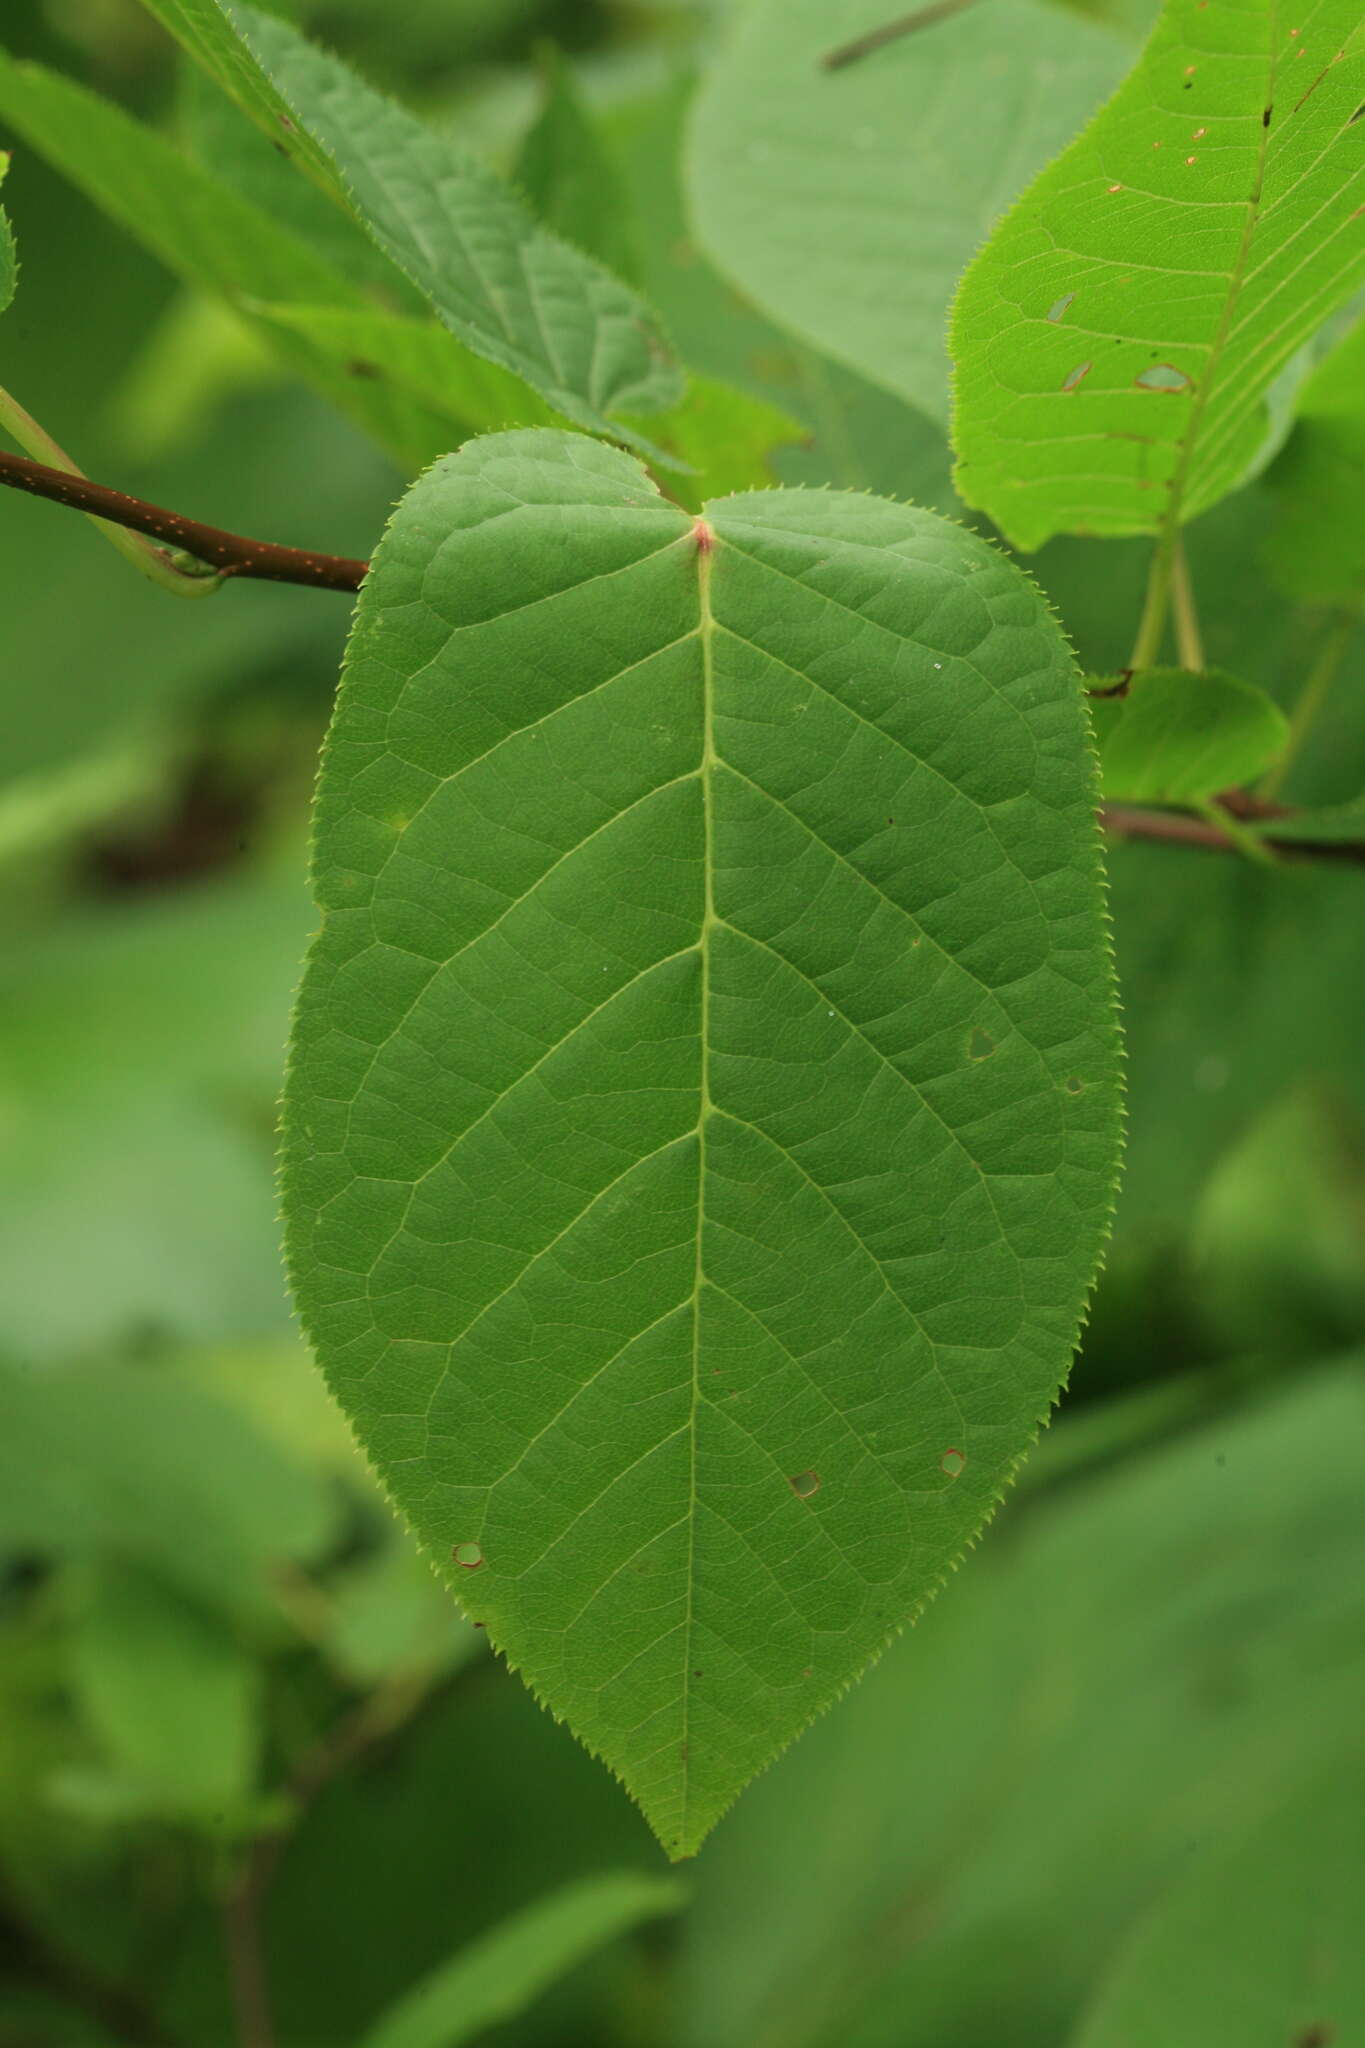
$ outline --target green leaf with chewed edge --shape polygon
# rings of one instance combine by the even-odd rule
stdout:
[[[1358,0],[1322,0],[1293,14],[1274,5],[1169,0],[1138,67],[1088,129],[1031,187],[964,276],[954,310],[956,484],[965,501],[986,511],[1019,547],[1035,548],[1056,532],[1140,533],[1191,519],[1235,487],[1254,463],[1266,432],[1265,398],[1278,372],[1365,277],[1365,135],[1351,120],[1365,95],[1365,31]]]
[[[1034,586],[988,543],[928,513],[868,497],[783,491],[719,501],[698,522],[660,498],[631,458],[583,437],[535,430],[477,441],[433,469],[400,505],[363,591],[316,801],[314,887],[325,916],[298,1002],[287,1091],[283,1195],[295,1296],[331,1384],[392,1494],[463,1601],[541,1698],[622,1776],[672,1855],[690,1854],[744,1784],[845,1688],[934,1591],[984,1521],[1059,1390],[1107,1222],[1118,1150],[1117,1053],[1086,721],[1068,651]]]
[[[363,2048],[455,2048],[525,2010],[550,1986],[600,1948],[643,1922],[677,1910],[686,1900],[678,1883],[624,1872],[579,1879],[526,1907],[462,1950],[417,1985],[364,2037]]]
[[[1359,1742],[1354,1741],[1326,1767],[1308,1775],[1269,1812],[1200,1855],[1146,1918],[1104,1976],[1090,2012],[1071,2039],[1072,2048],[1168,2048],[1173,2042],[1198,2042],[1201,2048],[1243,2048],[1252,2043],[1299,2048],[1342,2048],[1365,2035],[1365,1948],[1358,1937],[1365,1912],[1365,1830],[1360,1823],[1365,1777]]]
[[[760,0],[743,11],[695,102],[685,170],[699,241],[740,290],[776,321],[940,421],[948,414],[946,311],[957,278],[997,218],[1040,166],[1059,151],[1118,81],[1129,59],[1129,44],[1108,29],[1036,0],[982,0],[837,71],[821,66],[830,48],[885,21],[896,9],[885,0]]]
[[[0,313],[7,310],[15,295],[18,269],[16,248],[11,227],[4,209],[0,206]],[[0,186],[4,181],[11,159],[7,153],[0,151]]]
[[[522,377],[560,414],[591,431],[626,437],[619,416],[667,410],[681,398],[685,383],[649,310],[632,291],[536,222],[519,197],[491,169],[370,87],[345,65],[274,18],[214,2],[215,11],[236,27],[244,55],[291,111],[291,119],[324,151],[346,200],[379,245],[423,293],[457,337],[483,357]],[[213,52],[167,21],[191,53],[203,61],[255,120],[267,119],[259,96],[238,91]]]
[[[1221,671],[1192,672],[1170,669],[1139,672],[1109,695],[1091,695],[1091,718],[1100,752],[1104,795],[1110,799],[1175,804],[1196,803],[1257,778],[1282,751],[1288,736],[1288,720],[1265,691]],[[1094,688],[1104,691],[1103,679]]]
[[[1278,586],[1297,601],[1312,604],[1351,604],[1365,600],[1365,522],[1360,514],[1365,501],[1365,321],[1358,320],[1316,370],[1301,394],[1294,434],[1268,478],[1279,508],[1279,521],[1265,549],[1265,559]]]

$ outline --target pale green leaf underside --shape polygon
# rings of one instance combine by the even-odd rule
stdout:
[[[1251,1828],[1198,1858],[1154,1910],[1105,1975],[1091,2013],[1071,2038],[1072,2048],[1169,2048],[1174,2042],[1198,2042],[1201,2048],[1280,2048],[1342,2048],[1365,2035],[1365,1946],[1359,1939],[1365,1904],[1365,1829],[1360,1825],[1365,1779],[1358,1742],[1348,1748]]]
[[[334,180],[380,247],[420,289],[455,335],[475,352],[526,380],[558,413],[593,431],[621,434],[619,416],[663,411],[681,399],[684,382],[648,309],[627,287],[537,223],[519,197],[491,169],[370,87],[340,61],[304,40],[285,24],[246,8],[231,10],[215,3],[215,11],[240,34],[242,54],[331,164]],[[211,49],[181,37],[255,119],[263,119],[263,100],[234,84]]]
[[[867,497],[781,491],[716,502],[702,526],[659,497],[630,457],[578,436],[533,430],[476,441],[423,478],[399,508],[363,592],[318,794],[314,886],[326,916],[299,999],[287,1096],[285,1204],[295,1295],[333,1387],[401,1508],[477,1617],[546,1703],[622,1776],[673,1855],[689,1853],[747,1780],[845,1687],[937,1586],[984,1520],[1059,1389],[1107,1220],[1117,1152],[1117,1053],[1099,875],[1091,749],[1069,652],[1033,586],[988,544],[930,514]]]
[[[1200,802],[1217,792],[1252,782],[1280,754],[1288,738],[1288,722],[1279,707],[1259,688],[1221,671],[1152,670],[1132,676],[1125,694],[1092,698],[1091,715],[1100,754],[1104,795],[1110,799],[1175,804]]]
[[[825,70],[820,59],[833,45],[878,25],[897,10],[885,0],[755,0],[742,14],[698,96],[688,149],[687,173],[698,239],[739,288],[775,320],[942,421],[947,414],[946,310],[959,275],[995,221],[1039,167],[1064,146],[1122,75],[1130,49],[1117,35],[1068,11],[1027,0],[985,0],[839,71]]]
[[[365,2036],[363,2048],[457,2048],[526,2009],[541,1993],[596,1950],[641,1923],[676,1910],[685,1900],[678,1882],[626,1873],[611,1873],[577,1881],[524,1909],[466,1948],[418,1985]]]
[[[1358,0],[1316,0],[1293,11],[1274,0],[1170,0],[1137,69],[1090,127],[1030,189],[965,275],[952,326],[958,488],[967,503],[985,510],[1018,545],[1032,549],[1060,530],[1112,534],[1156,531],[1166,519],[1191,519],[1237,485],[1254,461],[1266,427],[1264,400],[1273,380],[1313,332],[1365,277],[1365,130],[1352,119],[1365,95],[1365,33]]]

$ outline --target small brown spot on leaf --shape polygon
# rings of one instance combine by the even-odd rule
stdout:
[[[1062,392],[1069,392],[1075,390],[1089,373],[1093,366],[1091,360],[1087,359],[1073,368],[1064,379],[1061,386]]]
[[[452,1550],[452,1559],[456,1564],[465,1569],[472,1570],[480,1568],[485,1561],[481,1545],[475,1541],[467,1541],[455,1545]]]
[[[1192,381],[1188,375],[1172,365],[1158,362],[1150,365],[1138,372],[1134,380],[1135,385],[1144,390],[1166,393],[1180,393],[1191,389]]]
[[[820,1490],[821,1482],[819,1475],[812,1469],[792,1476],[789,1483],[794,1493],[801,1499],[808,1499]]]
[[[996,1042],[982,1027],[976,1026],[970,1034],[967,1047],[967,1057],[973,1061],[982,1061],[991,1057],[996,1050]]]
[[[967,1461],[965,1452],[956,1447],[949,1447],[943,1453],[940,1459],[940,1468],[946,1476],[954,1478],[960,1475],[964,1469]]]
[[[1068,308],[1073,302],[1076,295],[1072,292],[1059,297],[1048,310],[1045,316],[1048,322],[1055,323],[1060,322]]]

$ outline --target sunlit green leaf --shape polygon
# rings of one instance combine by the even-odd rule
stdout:
[[[1277,705],[1261,689],[1220,671],[1153,670],[1134,675],[1124,689],[1111,683],[1112,695],[1091,695],[1090,713],[1100,751],[1104,793],[1109,798],[1165,804],[1201,803],[1215,793],[1244,784],[1258,777],[1284,748],[1289,724]]]
[[[984,1519],[1057,1392],[1108,1213],[1116,1150],[1116,1066],[1084,717],[1066,646],[1033,588],[997,551],[930,514],[868,498],[788,491],[720,501],[699,524],[656,495],[630,458],[577,436],[529,432],[476,442],[432,471],[400,507],[365,587],[319,794],[314,884],[326,917],[299,1003],[287,1103],[286,1209],[297,1297],[334,1388],[419,1536],[529,1683],[623,1776],[674,1855],[691,1851],[737,1792],[923,1604]]]
[[[1122,75],[1131,46],[1107,29],[1034,0],[982,0],[835,72],[821,65],[826,52],[896,13],[884,0],[759,0],[742,12],[699,94],[688,147],[691,199],[700,241],[731,280],[784,326],[941,421],[947,414],[946,308],[961,271],[997,218],[1031,176],[1071,138]]]
[[[1294,2048],[1331,2048],[1365,2031],[1365,1963],[1358,1934],[1365,1914],[1365,1830],[1359,1825],[1365,1782],[1359,1742],[1352,1742],[1332,1761],[1302,1759],[1300,1781],[1270,1814],[1215,1844],[1152,1911],[1104,1976],[1092,2008],[1072,2039],[1074,2048],[1164,2048],[1182,2038],[1209,2048],[1241,2048],[1258,2037]]]
[[[1224,9],[1196,0],[1169,0],[1145,54],[1119,93],[1061,158],[1037,179],[971,266],[958,293],[952,326],[958,490],[1021,546],[1034,549],[1055,532],[1139,533],[1194,517],[1236,486],[1253,464],[1266,435],[1265,397],[1278,372],[1365,277],[1365,151],[1352,118],[1365,94],[1365,34],[1357,0],[1324,0],[1301,19],[1272,8]]]
[[[675,1882],[622,1873],[583,1879],[531,1906],[464,1949],[412,1991],[364,2037],[363,2048],[458,2048],[491,2026],[517,2016],[558,1979],[599,1948],[645,1921],[677,1910],[686,1896]]]

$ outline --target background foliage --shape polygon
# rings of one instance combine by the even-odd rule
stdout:
[[[1171,2039],[1169,1989],[1225,2014],[1227,1958],[1254,1955],[1280,2042],[1320,2048],[1362,2026],[1360,1982],[1302,1966],[1310,1937],[1339,1957],[1322,1902],[1363,1901],[1358,1849],[1331,1824],[1359,1778],[1361,1353],[1365,1348],[1365,930],[1357,865],[1282,868],[1180,847],[1113,842],[1110,890],[1127,1024],[1130,1150],[1116,1232],[1064,1410],[949,1595],[754,1789],[678,1886],[621,1792],[485,1653],[398,1532],[292,1330],[277,1253],[271,1137],[283,1040],[311,914],[303,882],[306,807],[347,619],[342,601],[258,584],[178,607],[139,582],[69,513],[0,493],[6,740],[1,767],[0,1382],[0,2044],[253,2044],[252,1969],[263,1960],[280,2048],[440,2048],[495,2024],[507,2043],[926,2048],[1139,2048]],[[824,133],[804,112],[795,149],[756,84],[823,34],[871,27],[884,6],[727,9],[654,0],[336,0],[288,9],[459,145],[517,177],[526,202],[643,295],[702,384],[703,403],[629,428],[692,463],[708,493],[777,479],[875,489],[963,515],[950,479],[942,331],[950,288],[989,224],[1137,59],[1147,0],[1039,1],[1022,59],[981,0],[964,39],[931,47],[927,124],[907,165],[876,77],[847,73],[857,119]],[[507,413],[501,372],[430,324],[390,266],[187,67],[136,0],[8,0],[0,101],[20,290],[0,329],[0,377],[93,474],[230,527],[363,556],[419,464]],[[1335,832],[1364,787],[1360,328],[1339,330],[1257,474],[1188,534],[1209,664],[1292,712],[1329,639],[1339,665],[1284,788]],[[1128,661],[1151,544],[1061,535],[1029,562],[1095,678]],[[755,236],[796,168],[832,206],[842,179],[898,265],[904,301],[867,303]],[[85,89],[122,107],[118,180],[99,170]],[[1163,718],[1158,679],[1099,735],[1121,765],[1134,719]],[[1258,702],[1238,730],[1238,775],[1283,732]],[[1030,115],[986,138],[964,113],[993,90]],[[917,349],[890,372],[886,318],[913,324]],[[49,67],[51,99],[9,60]],[[863,257],[834,225],[830,262]]]

